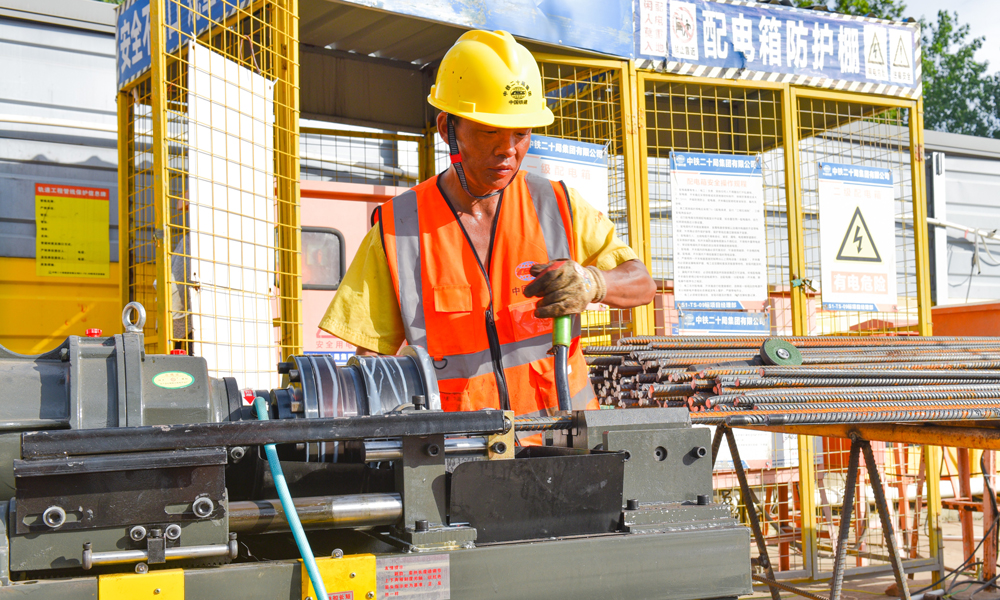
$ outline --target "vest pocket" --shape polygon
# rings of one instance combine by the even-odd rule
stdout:
[[[552,332],[553,326],[551,319],[540,319],[534,316],[534,311],[538,301],[537,299],[533,299],[527,301],[512,305],[508,307],[513,335],[516,341],[519,341]]]
[[[447,313],[472,312],[472,307],[471,286],[467,284],[460,284],[458,285],[448,285],[434,286],[433,290],[435,311],[439,312]]]

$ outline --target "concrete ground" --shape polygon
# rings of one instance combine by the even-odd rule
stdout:
[[[862,578],[845,580],[841,600],[878,600],[896,596],[894,576],[890,573],[879,577],[866,576]],[[955,511],[946,511],[942,518],[942,531],[944,536],[945,562],[946,569],[952,569],[964,562],[960,526]],[[959,583],[952,588],[952,597],[958,600],[1000,600],[1000,592],[995,589],[976,593],[974,599],[969,597],[981,584],[970,585]],[[915,574],[912,579],[908,579],[908,586],[911,594],[931,583],[931,573],[925,572]],[[815,584],[796,586],[817,595],[828,598],[830,591],[829,581]],[[766,586],[755,586],[752,598],[769,599],[771,594]],[[977,544],[982,534],[982,513],[975,513],[974,530]],[[781,598],[792,600],[801,597],[782,591]],[[969,576],[959,576],[958,581],[967,581]],[[982,555],[981,548],[977,555],[981,561]]]

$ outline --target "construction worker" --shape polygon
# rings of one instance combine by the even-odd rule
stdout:
[[[518,170],[530,144],[531,129],[550,125],[555,118],[546,104],[539,68],[531,54],[508,33],[475,30],[463,34],[443,58],[427,101],[441,111],[437,117],[437,130],[450,146],[451,167],[384,204],[373,215],[373,223],[319,327],[359,347],[359,353],[394,354],[404,342],[425,347],[435,363],[443,409],[450,411],[501,408],[531,417],[558,409],[551,349],[553,317],[580,314],[592,301],[623,309],[651,303],[656,285],[633,251],[615,237],[613,223],[561,182],[553,182]],[[580,346],[578,317],[570,350],[570,390],[574,410],[597,406]]]

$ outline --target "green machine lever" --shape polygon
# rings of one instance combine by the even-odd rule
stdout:
[[[553,329],[553,343],[556,390],[560,412],[568,412],[572,409],[570,391],[568,379],[568,358],[569,348],[572,338],[572,314],[554,318]]]

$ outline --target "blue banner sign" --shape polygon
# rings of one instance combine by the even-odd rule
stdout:
[[[181,44],[202,34],[212,25],[221,23],[241,6],[249,5],[250,0],[165,0],[164,29],[165,52],[171,53],[177,50]],[[123,4],[118,8],[117,31],[118,51],[117,55],[118,75],[118,85],[120,89],[147,71],[151,65],[150,58],[149,14],[150,0],[134,0]]]
[[[665,59],[667,71],[711,77],[757,78],[758,73],[783,74],[767,79],[865,91],[881,86],[876,93],[917,96],[920,86],[919,26],[775,5],[759,5],[736,0],[637,0],[636,53],[640,67],[649,67],[651,62]]]
[[[561,160],[605,167],[607,163],[607,155],[605,147],[601,145],[565,139],[532,134],[531,139],[531,145],[528,152],[534,155]]]
[[[119,89],[145,72],[150,67],[149,0],[135,0],[121,4],[117,10],[117,25],[116,29],[117,53],[117,79]]]
[[[819,179],[826,180],[842,181],[868,185],[878,185],[891,187],[893,183],[892,173],[889,169],[873,167],[869,167],[835,163],[821,162],[819,166]]]
[[[682,331],[716,334],[735,334],[770,335],[770,322],[769,313],[765,312],[745,313],[706,311],[690,311],[680,310],[678,329]]]
[[[737,175],[749,175],[760,174],[760,156],[724,155],[700,153],[672,152],[670,156],[670,165],[672,170],[708,173],[721,173]]]
[[[392,13],[469,28],[508,30],[516,36],[559,46],[575,47],[621,57],[630,57],[633,46],[633,11],[631,0],[508,0],[502,10],[483,10],[481,3],[468,0],[444,0],[433,2],[422,0],[381,0],[375,4],[368,0],[343,0],[347,3],[368,9],[376,4],[378,11]],[[149,16],[150,0],[134,0],[123,3],[118,9],[117,33],[118,47],[118,84],[120,89],[147,71],[150,67],[149,48]],[[250,0],[165,0],[165,46],[168,53],[173,52],[191,37],[197,37],[212,25],[221,23],[239,7],[248,4]]]

